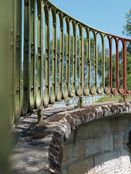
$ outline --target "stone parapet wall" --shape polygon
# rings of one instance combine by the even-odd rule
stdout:
[[[131,130],[131,115],[129,116],[123,116],[116,118],[111,118],[99,120],[94,121],[80,126],[64,144],[63,153],[63,161],[62,165],[63,170],[63,174],[86,174],[84,173],[91,174],[112,174],[116,173],[123,174],[131,174],[130,154],[127,146],[128,138],[126,138],[127,133],[128,135],[128,130]]]
[[[85,166],[80,173],[86,172],[92,172],[92,166],[96,171],[95,166],[97,166],[103,162],[99,159],[106,159],[106,154],[110,159],[114,159],[114,152],[115,146],[114,142],[120,144],[119,146],[115,145],[117,149],[122,148],[123,136],[127,122],[126,118],[130,116],[131,108],[131,103],[112,104],[108,103],[107,104],[95,105],[89,106],[68,112],[64,112],[53,116],[47,119],[46,123],[36,125],[36,126],[27,130],[26,136],[20,137],[14,150],[12,157],[13,169],[14,173],[24,174],[28,174],[32,173],[40,174],[44,173],[46,174],[50,173],[61,174],[74,173],[73,170],[77,171],[81,166]],[[124,150],[125,158],[124,160],[128,161],[129,156],[126,152],[128,150]],[[121,152],[119,149],[118,157],[116,160],[121,161],[120,157]],[[109,125],[108,120],[104,120],[107,119],[112,118],[114,121],[109,120]],[[121,142],[114,141],[115,138],[121,141]],[[72,157],[66,155],[74,153]],[[99,121],[90,122],[94,120],[98,120]],[[104,163],[105,166],[109,163]],[[91,124],[94,125],[92,128]],[[115,124],[120,126],[115,126]],[[123,124],[125,126],[122,128]],[[114,130],[113,132],[110,130]]]

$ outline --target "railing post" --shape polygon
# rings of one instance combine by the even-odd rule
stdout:
[[[75,94],[77,94],[77,29],[76,31],[77,27],[76,29],[77,25],[75,22],[74,27],[74,67],[75,65],[74,72],[74,76],[75,90]]]
[[[57,73],[56,70],[56,63],[55,65],[56,61],[56,39],[57,41],[56,36],[56,12],[55,11],[51,11],[52,15],[52,19],[53,19],[52,23],[53,27],[52,32],[53,37],[52,42],[53,40],[52,53],[52,58],[51,56],[52,62],[52,86],[50,100],[51,103],[54,103],[55,99],[55,90],[56,92],[55,87],[56,73]]]
[[[89,95],[89,90],[88,81],[88,73],[89,75],[88,68],[88,53],[89,39],[89,32],[87,28],[85,28],[86,36],[85,40],[84,41],[84,54],[83,52],[84,56],[84,66],[83,64],[84,72],[84,95],[87,96]],[[87,73],[87,74],[85,73],[86,71]]]
[[[116,89],[118,92],[119,89],[119,84],[120,86],[119,82],[120,84],[119,79],[119,40],[115,39],[116,45]]]
[[[43,65],[42,59],[41,42],[42,44],[41,39],[42,31],[41,33],[42,25],[41,27],[42,23],[42,11],[41,13],[43,6],[43,5],[42,1],[38,1],[37,4],[37,26],[36,24],[37,30],[37,46],[36,44],[37,50],[37,57],[36,64],[37,74],[36,78],[37,86],[36,101],[36,106],[39,107],[41,106],[42,102],[42,63]]]
[[[67,20],[65,17],[66,25],[66,86],[67,96],[66,96],[67,98],[70,94],[70,25],[68,17]]]
[[[84,34],[83,28],[81,25],[81,33],[82,31],[81,36],[81,84],[82,94],[83,96],[84,86],[84,37],[83,32]]]
[[[35,44],[34,37],[34,1],[29,0],[29,67],[28,71],[29,75],[29,83],[28,81],[29,85],[29,109],[32,110],[33,110],[35,101],[35,82],[34,84],[35,78],[34,80],[35,75],[34,62],[35,64],[34,55],[34,42]]]
[[[73,31],[72,42],[73,46],[71,47],[73,48],[72,51],[72,57],[73,61],[71,62],[73,62],[72,73],[73,80],[72,81],[72,92],[71,90],[72,94],[71,93],[72,96],[75,95],[75,69],[76,59],[75,46],[75,33],[76,35],[75,24],[73,20],[72,22]]]
[[[79,30],[79,34],[78,47],[79,51],[78,52],[79,54],[77,60],[78,65],[77,63],[78,67],[76,68],[78,68],[79,80],[78,92],[78,96],[81,96],[83,93],[83,88],[82,90],[83,86],[83,76],[82,78],[83,72],[82,61],[83,53],[82,52],[83,46],[82,42],[83,38],[83,30],[81,25],[80,24],[78,26]]]
[[[110,82],[109,80],[110,84],[110,89],[112,92],[112,40],[109,36],[109,55],[110,63],[109,67],[110,65],[110,71],[109,78]]]
[[[95,44],[94,42],[95,46],[95,51],[94,49],[95,53],[95,86],[96,90],[98,86],[97,87],[97,83],[98,69],[98,53],[97,40],[97,35],[98,34],[94,33],[94,37],[95,35],[94,40]]]
[[[59,93],[59,99],[63,98],[62,97],[63,87],[62,83],[63,85],[63,76],[64,64],[63,66],[64,60],[63,62],[64,58],[64,30],[63,32],[64,28],[63,21],[63,16],[61,16],[60,19],[60,61],[59,68],[60,72],[59,70],[60,75],[58,76],[60,76],[59,81],[60,90]]]
[[[90,48],[90,41],[91,43],[90,38],[90,33],[89,31],[88,40],[88,87],[90,91],[91,87],[91,61]]]
[[[123,40],[123,88],[125,95],[127,92],[127,56],[126,58],[127,54],[127,51],[126,40]]]
[[[102,63],[102,86],[104,90],[105,88],[105,44],[103,34],[102,37],[102,58],[103,56]]]
[[[45,65],[44,69],[45,79],[45,88],[43,102],[44,100],[44,105],[47,106],[49,102],[50,88],[50,76],[49,78],[50,72],[50,58],[49,60],[50,52],[50,23],[49,10],[47,5],[44,6],[45,14]]]
[[[53,27],[54,31],[53,38],[53,42],[54,56],[54,67],[55,65],[54,70],[54,82],[55,96],[55,100],[57,100],[57,12],[55,15],[54,28]]]
[[[28,1],[24,1],[25,6],[24,7],[25,11],[24,9],[24,37],[23,35],[24,39],[24,53],[23,68],[23,81],[24,79],[23,86],[24,84],[23,93],[23,100],[22,113],[25,114],[27,113],[29,100],[28,101],[29,97],[29,90],[28,86],[29,88],[28,84],[29,80],[28,73],[29,61],[28,57],[29,59],[29,17],[28,19],[29,11],[29,3]]]
[[[14,104],[15,100],[14,75],[14,10],[16,10],[15,5],[14,7],[15,0],[10,1],[10,0],[0,2],[2,3],[0,7],[0,40],[1,38],[0,47],[0,174],[10,174],[9,156],[11,144],[10,145],[9,129],[11,128],[14,115],[15,115],[15,111]]]

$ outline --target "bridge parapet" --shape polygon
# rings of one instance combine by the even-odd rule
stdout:
[[[13,170],[17,173],[21,174],[24,173],[28,174],[29,173],[52,173],[56,174],[62,173],[62,160],[66,166],[66,161],[65,155],[63,159],[64,150],[63,148],[65,143],[69,143],[73,136],[74,131],[78,129],[83,125],[90,123],[94,120],[100,120],[101,123],[105,118],[110,119],[119,120],[121,115],[123,120],[128,115],[130,119],[131,109],[131,103],[122,103],[116,104],[108,103],[108,104],[88,106],[88,107],[73,111],[60,113],[48,118],[45,124],[45,120],[42,121],[44,122],[39,124],[35,127],[31,127],[24,132],[23,136],[19,138],[12,157],[13,166]],[[90,132],[84,132],[84,128],[82,128],[83,133],[79,130],[78,134],[78,138],[81,139],[85,136],[93,135],[95,138],[95,134],[92,133],[96,132],[96,128]],[[110,123],[105,129],[115,129]],[[96,148],[92,148],[92,152],[95,153]],[[127,126],[129,125],[121,124],[121,127]],[[94,147],[93,143],[89,148]],[[116,134],[119,130],[116,128]],[[114,126],[116,125],[114,120]],[[126,141],[128,142],[128,136]],[[90,153],[88,149],[86,151]],[[125,146],[128,148],[126,143]],[[76,157],[78,155],[75,155],[75,159]],[[70,167],[71,165],[73,163],[70,163]],[[78,162],[79,155],[77,160]],[[76,152],[77,154],[80,152]],[[128,121],[125,122],[129,123]],[[104,147],[107,148],[108,146]],[[66,153],[69,154],[70,152]],[[108,120],[107,123],[108,125]],[[73,159],[68,159],[71,160]]]

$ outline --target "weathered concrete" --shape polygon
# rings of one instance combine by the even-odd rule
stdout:
[[[90,172],[89,174],[94,172],[97,173],[101,173],[104,171],[100,165],[104,166],[106,172],[110,160],[115,160],[119,167],[122,163],[119,161],[126,161],[127,168],[130,172],[129,161],[129,155],[127,146],[123,144],[124,140],[123,139],[125,132],[125,127],[129,124],[128,121],[130,121],[131,103],[122,104],[106,104],[100,105],[90,106],[69,112],[60,113],[53,116],[48,119],[46,124],[42,125],[38,125],[29,129],[24,136],[19,138],[13,153],[12,158],[12,166],[14,173],[25,174],[36,173],[40,174],[45,173],[65,173],[63,174],[71,173],[75,173],[72,171],[79,171],[79,173],[86,173]],[[123,158],[121,151],[125,146],[124,157],[126,158]],[[115,121],[103,121],[106,119],[112,118]],[[91,131],[85,131],[86,127]],[[114,163],[110,163],[112,168]],[[116,173],[115,168],[112,172]],[[99,121],[91,122],[94,120],[98,120]],[[119,119],[121,115],[123,119]],[[95,124],[92,128],[91,124]],[[127,135],[125,135],[127,142]],[[106,156],[110,158],[107,160]],[[125,171],[123,168],[120,169]],[[68,147],[66,151],[66,146]],[[83,166],[82,168],[79,166]]]

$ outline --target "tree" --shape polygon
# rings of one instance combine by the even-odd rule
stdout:
[[[130,89],[131,91],[131,41],[129,44],[128,42],[127,51],[127,83],[128,89]],[[131,36],[131,8],[126,15],[126,26],[125,24],[123,33],[127,35],[127,36]]]
[[[124,29],[123,33],[127,35],[127,36],[131,36],[131,8],[126,15],[126,25],[122,26],[124,27]]]

